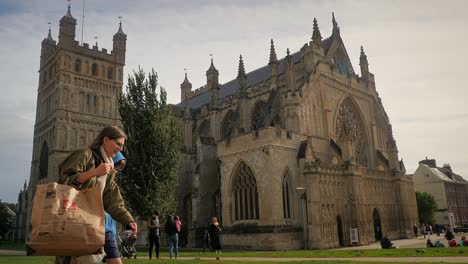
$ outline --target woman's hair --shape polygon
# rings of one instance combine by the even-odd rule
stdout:
[[[99,148],[103,143],[104,138],[107,137],[110,139],[114,139],[123,138],[126,140],[127,136],[123,130],[115,126],[105,126],[94,140],[90,146],[90,148]]]
[[[175,215],[177,216],[174,216],[174,220],[179,220],[179,216]]]

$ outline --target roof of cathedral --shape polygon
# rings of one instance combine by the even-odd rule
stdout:
[[[268,65],[267,65],[247,73],[247,87],[250,88],[257,84],[262,82],[270,78],[270,70]],[[201,107],[210,103],[212,91],[207,91],[178,104],[179,108],[183,106],[186,101],[191,109],[196,109]],[[224,84],[220,85],[219,97],[221,100],[236,93],[239,89],[240,85],[238,79],[234,79]],[[296,63],[301,60],[301,55],[300,50],[292,55],[292,63]],[[279,74],[284,73],[285,58],[278,61],[279,69]]]

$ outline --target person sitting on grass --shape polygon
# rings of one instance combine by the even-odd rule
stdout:
[[[461,246],[467,246],[468,241],[467,241],[465,236],[462,236],[460,241],[459,242],[459,246],[463,247]]]
[[[381,245],[382,249],[388,249],[395,248],[395,247],[391,241],[388,237],[388,235],[385,235],[381,242]]]
[[[432,239],[427,239],[426,246],[426,247],[430,248],[428,247],[435,247],[431,240]]]
[[[444,243],[439,240],[437,240],[434,245],[436,247],[445,247],[445,245],[443,244]]]
[[[449,247],[456,247],[457,246],[457,242],[454,237],[450,242],[449,245]]]

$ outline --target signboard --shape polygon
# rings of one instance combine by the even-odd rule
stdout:
[[[356,246],[359,245],[358,230],[357,228],[350,228],[350,234],[351,242],[352,246]]]

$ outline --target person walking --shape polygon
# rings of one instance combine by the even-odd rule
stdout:
[[[418,236],[418,232],[419,232],[417,224],[414,224],[413,228],[413,232],[416,239]]]
[[[157,259],[159,258],[160,250],[160,230],[159,213],[157,210],[153,210],[153,215],[149,218],[148,222],[149,236],[149,259],[152,259],[153,244],[155,248],[156,257]]]
[[[168,241],[169,249],[169,255],[172,260],[172,258],[174,252],[174,256],[177,260],[178,254],[178,234],[175,222],[173,216],[169,215],[170,216],[167,216],[166,222],[164,226],[166,235]]]
[[[115,126],[106,126],[100,132],[89,147],[75,151],[68,156],[59,166],[59,183],[69,185],[79,190],[82,190],[97,186],[101,186],[104,210],[118,222],[132,231],[132,235],[136,235],[138,230],[136,222],[126,208],[118,186],[115,181],[115,173],[114,164],[112,159],[118,152],[122,151],[127,137],[125,133],[119,128]],[[63,264],[71,263],[75,257],[61,257],[56,257],[56,263]]]
[[[221,239],[221,229],[219,225],[217,217],[213,217],[210,225],[208,229],[209,237],[210,241],[210,245],[213,250],[215,250],[216,255],[216,259],[219,260],[219,256],[221,253],[222,246]]]

